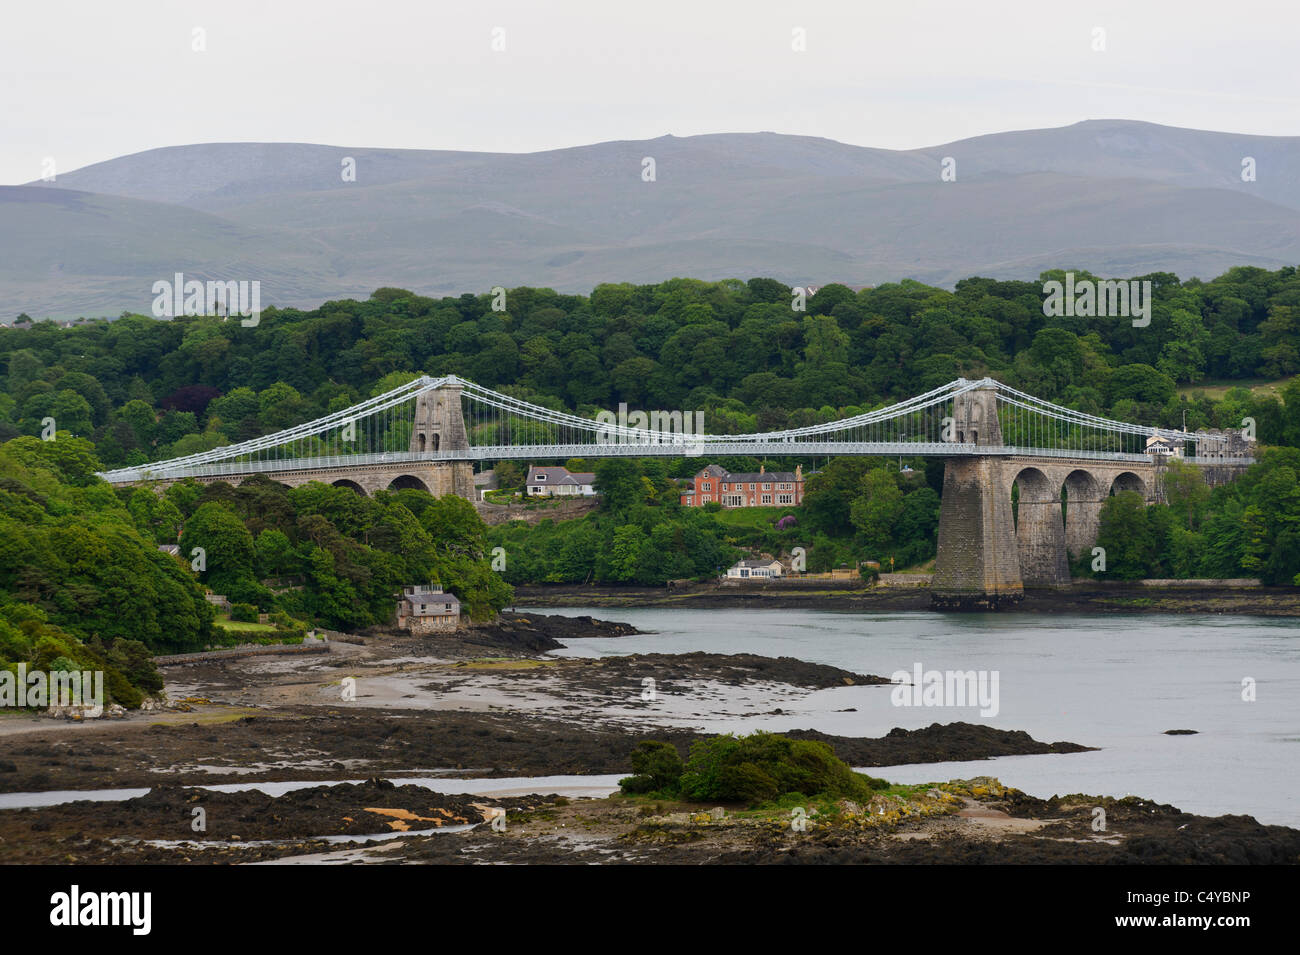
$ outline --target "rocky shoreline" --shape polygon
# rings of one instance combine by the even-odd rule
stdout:
[[[449,638],[423,639],[381,631],[361,635],[357,642],[331,641],[326,655],[197,659],[163,667],[171,702],[167,707],[83,725],[24,717],[0,718],[0,793],[147,788],[136,798],[0,810],[0,863],[194,864],[269,861],[405,863],[663,863],[1300,862],[1300,831],[1231,816],[1209,819],[1135,799],[1077,796],[1041,801],[988,779],[893,786],[865,804],[809,804],[807,832],[790,829],[790,807],[705,806],[639,797],[543,793],[472,796],[436,792],[438,778],[592,777],[600,793],[631,771],[630,753],[642,741],[668,742],[683,756],[707,734],[687,723],[664,721],[645,697],[646,684],[715,714],[733,706],[740,717],[783,713],[771,704],[838,687],[888,685],[885,678],[791,658],[750,654],[640,653],[592,658],[552,657],[565,638],[627,635],[636,628],[589,618],[516,612]],[[794,728],[787,736],[826,742],[842,761],[863,768],[1085,752],[1086,742],[1043,742],[1021,732],[957,722],[857,738]],[[277,783],[300,787],[276,797],[251,789],[220,793],[208,785]],[[355,674],[356,699],[340,696],[342,678]],[[1098,806],[1109,815],[1104,833],[1091,828]]]
[[[679,607],[697,609],[752,608],[779,609],[818,609],[852,611],[933,611],[928,587],[829,587],[823,590],[787,589],[772,585],[756,587],[722,587],[712,584],[694,584],[670,588],[608,587],[560,585],[516,586],[515,604],[541,608],[578,607]],[[1022,600],[1002,608],[999,613],[1075,613],[1119,612],[1161,614],[1203,614],[1281,617],[1300,616],[1300,587],[1210,588],[1116,584],[1101,586],[1082,580],[1067,588],[1027,590]]]
[[[1203,817],[1143,799],[1072,795],[1039,800],[984,776],[974,779],[896,788],[865,803],[846,802],[760,810],[620,796],[592,799],[535,794],[505,798],[450,796],[383,780],[302,789],[273,798],[255,790],[224,793],[167,786],[119,803],[76,802],[47,808],[0,811],[0,862],[11,864],[234,864],[272,861],[389,864],[1062,864],[1183,865],[1296,864],[1300,859],[1300,829],[1261,825],[1249,816]],[[807,820],[797,828],[789,821],[797,814]]]

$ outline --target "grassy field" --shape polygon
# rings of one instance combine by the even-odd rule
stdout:
[[[1211,380],[1194,385],[1184,386],[1178,389],[1178,394],[1192,396],[1203,395],[1216,401],[1221,400],[1230,388],[1245,387],[1253,394],[1280,397],[1280,390],[1296,376],[1290,376],[1285,378],[1274,380],[1261,379]]]
[[[276,632],[273,625],[253,622],[231,621],[228,614],[218,614],[214,622],[227,630],[234,632],[261,633],[267,633]]]

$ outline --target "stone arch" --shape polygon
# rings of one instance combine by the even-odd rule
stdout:
[[[423,491],[429,494],[429,488],[422,480],[412,475],[400,475],[392,480],[388,486],[388,490],[400,490],[411,489]]]
[[[1096,541],[1101,506],[1107,493],[1105,486],[1095,475],[1085,469],[1075,469],[1066,476],[1062,485],[1065,540],[1068,553],[1075,558],[1090,551]]]
[[[1012,488],[1016,490],[1017,504],[1014,511],[1016,539],[1022,579],[1025,586],[1057,586],[1069,582],[1061,492],[1062,488],[1037,467],[1025,466],[1012,477]]]
[[[352,480],[344,478],[341,478],[331,482],[331,486],[338,487],[344,487],[349,489],[361,496],[366,496],[366,491],[360,484]]]
[[[1147,489],[1146,484],[1140,476],[1131,471],[1125,471],[1116,475],[1111,484],[1109,491],[1110,496],[1125,491],[1135,491],[1141,494],[1146,501],[1147,496]]]

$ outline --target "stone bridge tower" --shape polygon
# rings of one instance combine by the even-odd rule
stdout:
[[[1024,597],[1015,527],[1009,496],[1003,495],[1002,462],[996,455],[968,455],[946,459],[938,538],[938,551],[931,589],[932,605],[937,609],[997,609],[1014,604]],[[997,411],[996,388],[991,385],[976,388],[954,397],[952,439],[954,443],[984,447],[1001,447],[1003,443]]]
[[[436,389],[421,393],[417,399],[410,448],[411,453],[436,454],[469,450],[469,444],[462,413],[462,385],[454,380]]]
[[[1001,447],[1003,442],[997,410],[996,388],[989,384],[961,394],[954,399],[953,416],[954,433],[953,442],[959,444],[971,444],[979,446]]]
[[[470,447],[462,412],[462,384],[454,377],[449,382],[435,389],[421,393],[417,398],[410,447],[412,453],[439,457],[438,462],[427,465],[436,471],[449,473],[433,475],[432,487],[447,488],[451,493],[474,501],[473,466],[469,460],[455,460],[455,453],[468,451]]]

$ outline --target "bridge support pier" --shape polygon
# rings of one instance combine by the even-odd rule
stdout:
[[[1017,477],[1020,493],[1017,507],[1016,533],[1021,581],[1025,587],[1060,587],[1070,584],[1065,535],[1059,487],[1055,486],[1038,469],[1026,469]]]
[[[1027,589],[1070,587],[1070,557],[1089,556],[1096,542],[1103,505],[1113,491],[1136,490],[1150,503],[1155,501],[1161,466],[1152,462],[976,453],[947,459],[940,516],[938,553],[931,588],[933,608],[940,610],[992,610],[1017,603]],[[1011,502],[1016,487],[1018,494],[1014,517]]]
[[[994,457],[951,458],[946,461],[938,540],[938,553],[931,588],[932,607],[942,610],[994,610],[1014,605],[1024,597],[1016,535],[1009,496],[1003,493],[1002,463]]]
[[[1066,548],[1071,558],[1076,559],[1090,552],[1096,542],[1099,529],[1100,516],[1103,500],[1087,500],[1077,501],[1072,498],[1067,501],[1065,521],[1065,538]]]

